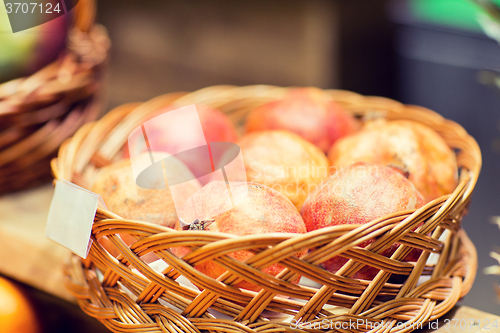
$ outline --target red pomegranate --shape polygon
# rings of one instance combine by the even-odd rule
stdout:
[[[219,110],[203,105],[197,104],[196,107],[203,131],[202,133],[192,130],[182,128],[183,119],[181,114],[177,114],[175,119],[169,118],[168,121],[162,119],[149,123],[147,132],[149,144],[157,151],[170,153],[189,150],[192,146],[192,142],[234,142],[238,139],[235,128],[227,116]],[[147,147],[144,144],[143,135],[142,131],[135,131],[129,139],[128,146],[124,150],[124,157],[135,156],[139,153],[147,151]],[[182,162],[184,162],[193,173],[198,178],[206,174],[205,165],[199,161],[200,156],[196,154],[183,155]],[[162,111],[166,112],[179,108],[175,106],[168,106]],[[179,135],[180,130],[182,135]]]
[[[288,130],[297,134],[306,140],[317,146],[326,152],[336,140],[354,132],[359,128],[357,120],[344,110],[335,102],[326,96],[322,90],[315,88],[296,88],[290,90],[286,96],[282,99],[270,102],[259,107],[253,110],[249,115],[246,122],[246,128],[247,132],[278,129]]]
[[[379,120],[368,123],[360,132],[339,140],[334,144],[328,154],[330,165],[341,167],[357,162],[375,163],[390,166],[397,166],[409,174],[408,178],[422,194],[427,202],[443,195],[449,194],[456,188],[458,173],[455,155],[440,135],[427,126],[416,122],[404,120],[389,121]]]
[[[299,211],[308,194],[317,190],[322,180],[328,176],[329,172],[328,160],[322,151],[317,147],[293,133],[281,130],[273,130],[250,133],[242,137],[237,143],[241,149],[245,170],[238,164],[227,164],[226,173],[233,180],[257,182],[271,187],[289,198]]]
[[[379,217],[399,211],[420,208],[424,202],[423,197],[407,179],[398,171],[385,166],[373,164],[358,163],[347,167],[339,169],[326,180],[325,180],[317,193],[311,195],[305,202],[301,212],[308,231],[312,231],[325,227],[349,224],[365,224]],[[348,260],[340,255],[324,262],[325,268],[334,273],[344,265]],[[379,270],[373,267],[365,266],[355,274],[354,278],[365,279],[373,279]],[[421,251],[415,249],[407,256],[406,260],[417,260]],[[394,253],[398,246],[394,245],[381,254],[389,257]],[[359,246],[366,247],[374,240],[362,242]]]
[[[208,226],[206,230],[242,236],[254,234],[277,233],[306,233],[306,228],[300,215],[290,201],[278,192],[264,185],[255,183],[231,183],[231,194],[235,201],[235,206],[228,198],[228,191],[226,183],[221,181],[213,181],[206,185],[187,200],[180,215],[186,221],[192,221],[197,218],[202,219],[216,219],[213,223]],[[211,260],[200,265],[196,268],[205,274],[215,279],[225,272],[226,270]],[[274,264],[262,270],[266,273],[275,276],[285,268],[279,264]],[[247,251],[239,251],[229,254],[235,259],[244,261],[254,255]],[[245,281],[237,283],[236,287],[257,291],[262,288]],[[187,252],[184,248],[171,249],[176,255],[181,256]],[[298,256],[305,254],[301,252]]]
[[[143,153],[131,159],[123,159],[100,169],[97,174],[91,190],[101,196],[109,210],[126,219],[140,220],[168,227],[175,228],[178,224],[177,208],[183,205],[186,199],[202,187],[192,175],[188,168],[178,160],[173,160],[169,165],[170,174],[179,179],[191,179],[190,181],[179,184],[168,189],[152,189],[139,187],[136,183],[131,164],[145,166],[150,164],[150,154]],[[103,237],[99,242],[115,257],[117,253],[110,241]],[[135,239],[127,234],[121,234],[121,238],[129,245],[135,242]],[[171,155],[166,153],[153,153],[154,160],[159,161]],[[160,184],[165,184],[165,178],[152,179]],[[156,255],[149,257],[155,259]]]

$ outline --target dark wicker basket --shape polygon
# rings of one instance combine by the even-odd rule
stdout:
[[[50,161],[56,154],[61,143],[85,123],[96,119],[102,108],[102,83],[104,79],[104,70],[110,43],[106,30],[102,26],[94,24],[95,8],[95,0],[80,0],[75,9],[74,27],[69,32],[67,47],[57,60],[28,77],[23,77],[0,84],[0,194],[31,187],[51,179],[50,170]]]

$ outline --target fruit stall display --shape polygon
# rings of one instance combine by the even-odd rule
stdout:
[[[51,177],[49,163],[56,154],[59,146],[64,140],[74,134],[79,127],[85,123],[96,119],[100,111],[102,100],[101,88],[104,77],[104,67],[110,43],[106,31],[102,26],[94,24],[95,8],[94,0],[80,0],[78,4],[69,12],[45,23],[23,31],[11,33],[7,12],[0,13],[0,29],[7,32],[0,34],[0,103],[1,107],[0,118],[0,194],[18,190],[48,181]]]
[[[481,166],[481,153],[475,140],[459,125],[425,108],[405,105],[385,98],[364,96],[347,91],[259,86],[216,86],[189,93],[171,93],[143,103],[126,104],[111,111],[100,120],[83,126],[72,138],[64,142],[51,164],[55,179],[69,181],[101,195],[108,209],[98,208],[92,229],[92,245],[87,259],[74,256],[66,267],[67,287],[87,314],[96,318],[113,332],[198,332],[202,330],[233,332],[273,332],[286,330],[309,331],[326,324],[333,330],[353,320],[359,323],[351,332],[366,332],[383,323],[390,332],[408,332],[417,324],[435,320],[450,310],[471,288],[477,268],[476,250],[461,227]],[[191,104],[196,104],[207,142],[235,141],[244,159],[244,172],[227,164],[224,176],[236,182],[231,186],[232,200],[242,199],[236,204],[227,201],[228,185],[215,175],[199,177],[199,163],[178,161],[174,172],[181,178],[194,180],[176,186],[176,193],[138,187],[130,170],[131,164],[149,159],[160,160],[183,144],[175,134],[175,124],[154,122],[146,140],[163,151],[150,153],[139,144],[135,130],[145,122],[168,111]],[[182,199],[182,210],[175,210],[173,195]]]

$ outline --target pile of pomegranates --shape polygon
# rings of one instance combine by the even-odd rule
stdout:
[[[109,209],[124,217],[160,224],[180,230],[203,230],[240,236],[273,233],[304,233],[323,228],[348,224],[361,225],[383,216],[400,211],[414,210],[443,195],[451,193],[457,185],[458,172],[455,155],[439,134],[423,124],[407,120],[390,120],[360,121],[320,90],[315,88],[291,88],[283,98],[271,101],[256,108],[248,115],[242,136],[238,137],[234,125],[221,111],[202,105],[197,106],[206,142],[234,142],[238,145],[244,161],[244,167],[230,166],[235,152],[228,152],[219,159],[229,163],[217,173],[212,162],[213,174],[203,175],[201,183],[197,182],[200,160],[181,160],[177,171],[180,179],[195,179],[187,185],[177,185],[176,193],[139,188],[125,168],[130,167],[130,162],[118,161],[100,171],[92,190],[101,195]],[[158,122],[147,139],[151,146],[158,147],[166,154],[184,145],[174,133],[179,130],[174,122],[166,123]],[[195,266],[200,271],[215,280],[228,269],[212,259]],[[340,255],[326,259],[320,266],[334,273],[349,260]],[[129,150],[135,154],[149,150],[139,144],[140,138],[132,135],[122,157],[128,160]],[[374,278],[380,269],[366,265],[352,278],[369,280]],[[233,259],[244,262],[255,254],[246,249],[226,254]],[[273,264],[261,270],[268,275],[276,276],[285,268],[279,264]],[[257,291],[262,287],[240,279],[236,287]],[[181,258],[192,250],[186,247],[172,247],[171,252]],[[405,261],[417,261],[422,251],[414,249],[406,256]],[[400,245],[395,243],[380,254],[390,257]],[[370,239],[357,245],[365,248],[376,239]],[[181,196],[173,208],[171,195]],[[296,257],[302,257],[307,251],[297,250]],[[147,152],[139,158],[147,159]]]

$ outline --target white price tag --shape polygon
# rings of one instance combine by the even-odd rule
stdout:
[[[57,180],[54,195],[51,203],[46,228],[46,237],[67,248],[82,258],[86,258],[90,249],[92,242],[90,238],[93,223],[98,206],[106,208],[102,198],[97,194],[64,180]]]

